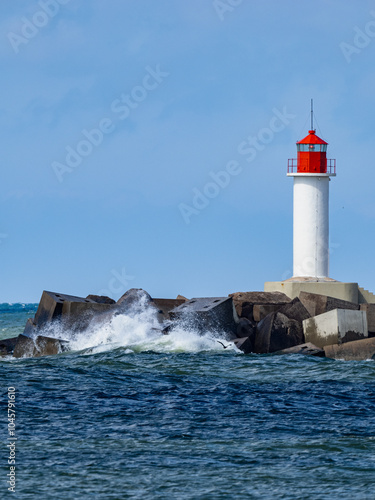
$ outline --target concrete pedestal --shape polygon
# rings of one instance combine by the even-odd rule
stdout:
[[[292,299],[299,296],[301,291],[333,297],[358,304],[359,302],[358,283],[344,283],[332,280],[313,280],[303,279],[299,280],[291,279],[291,280],[272,282],[266,282],[263,289],[267,292],[282,292]]]

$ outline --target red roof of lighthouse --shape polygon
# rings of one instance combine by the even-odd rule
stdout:
[[[323,140],[316,135],[315,130],[309,130],[309,135],[300,141],[297,142],[297,144],[320,144],[327,145],[328,143]]]

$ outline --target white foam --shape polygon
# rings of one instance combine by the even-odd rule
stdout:
[[[140,303],[132,311],[126,314],[119,314],[109,318],[106,322],[100,323],[93,321],[87,329],[77,335],[64,329],[61,324],[52,324],[42,333],[47,336],[56,337],[70,341],[69,349],[75,351],[85,351],[89,354],[108,351],[120,347],[125,347],[127,353],[150,351],[168,353],[178,353],[187,352],[191,353],[205,351],[223,351],[223,347],[219,341],[228,346],[227,350],[238,350],[233,343],[225,339],[225,335],[212,332],[208,332],[202,335],[196,331],[184,328],[178,324],[165,336],[160,330],[161,326],[157,319],[157,312],[155,308],[146,306]]]

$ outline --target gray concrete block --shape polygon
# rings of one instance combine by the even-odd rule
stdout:
[[[306,342],[310,342],[321,348],[328,345],[339,344],[351,341],[363,339],[368,337],[367,319],[365,311],[340,309],[336,309],[308,319],[303,321],[303,329]]]
[[[28,318],[28,320],[27,320],[23,334],[30,337],[33,337],[37,335],[37,327],[32,318]]]
[[[250,320],[258,321],[258,318],[264,317],[265,309],[261,312],[260,308],[256,308],[255,315],[253,310],[255,305],[270,306],[281,306],[288,303],[292,300],[283,293],[279,292],[237,292],[229,295],[229,297],[232,297],[238,316],[247,318]],[[273,312],[278,308],[274,307],[269,309],[268,313]]]
[[[181,300],[185,301],[185,302],[189,300],[189,299],[184,296],[179,294],[179,296],[178,294],[176,298],[177,300]]]
[[[338,344],[325,346],[324,349],[326,357],[334,359],[349,360],[358,360],[375,359],[375,338],[370,338],[368,339],[358,340],[339,345]]]
[[[291,301],[289,297],[283,293],[279,292],[271,292],[255,291],[253,292],[238,292],[230,294],[229,293],[229,297],[232,297],[234,302],[239,301],[243,302],[244,301],[253,304],[266,304],[264,305],[273,304],[280,304],[282,305]]]
[[[51,321],[55,318],[61,316],[63,303],[64,302],[63,295],[52,292],[47,291],[43,291],[36,314],[35,313],[34,323],[39,326],[42,326],[47,323]]]
[[[371,333],[375,333],[375,304],[361,304],[360,306],[360,310],[362,310],[366,312],[368,325],[368,331]]]
[[[151,304],[152,305],[161,313],[163,320],[167,320],[171,318],[170,317],[169,313],[174,309],[185,303],[188,300],[182,299],[171,299],[157,298],[153,298]]]
[[[152,303],[152,299],[149,293],[142,289],[132,288],[125,292],[118,300],[116,306],[117,311],[124,314],[131,313],[139,313],[143,311],[145,307],[147,307]]]
[[[35,315],[34,322],[37,327],[41,327],[53,320],[58,318],[62,318],[73,324],[79,319],[83,320],[86,315],[86,320],[96,314],[107,311],[114,306],[110,304],[98,303],[90,299],[47,291],[44,291],[41,298],[37,311]]]
[[[325,351],[323,350],[311,343],[307,343],[299,345],[279,351],[275,352],[275,354],[295,354],[310,355],[318,357],[325,357]]]
[[[173,320],[181,321],[185,324],[187,328],[194,328],[203,333],[209,331],[225,332],[231,337],[236,337],[237,324],[239,320],[235,311],[232,298],[230,297],[215,297],[211,298],[194,298],[177,307],[170,311],[170,318]]]
[[[355,303],[320,294],[306,292],[302,291],[299,295],[300,300],[309,313],[311,317],[319,315],[332,310],[339,309],[344,309],[359,310],[359,305]]]
[[[14,348],[13,357],[18,358],[27,357],[39,357],[47,355],[55,355],[67,350],[68,342],[58,339],[41,336],[37,336],[35,339],[21,334],[18,338]]]
[[[250,319],[244,318],[240,318],[238,323],[237,326],[236,334],[238,338],[250,337],[251,341],[253,342],[255,341],[256,329],[256,323],[249,320]]]
[[[115,304],[116,302],[115,300],[107,296],[100,296],[91,294],[86,297],[86,299],[92,301],[103,304]]]
[[[254,352],[259,354],[266,353],[270,353],[278,351],[301,344],[305,343],[301,324],[295,320],[287,318],[287,317],[279,312],[269,315],[260,322],[258,323],[257,328],[254,348]]]
[[[285,315],[290,319],[293,319],[301,323],[306,319],[307,319],[311,316],[308,311],[299,299],[300,298],[294,298],[290,303],[285,305],[280,308],[279,312]]]
[[[327,296],[327,312],[333,310],[337,309],[354,310],[359,310],[359,304],[357,303],[352,302],[343,300],[333,297]]]
[[[268,315],[272,313],[278,312],[282,306],[283,305],[277,304],[254,304],[253,307],[253,318],[255,322],[258,322],[265,318]]]

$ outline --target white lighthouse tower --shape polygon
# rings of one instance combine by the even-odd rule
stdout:
[[[375,303],[375,294],[358,286],[357,282],[341,282],[329,277],[329,186],[330,178],[336,175],[336,160],[327,160],[327,142],[318,137],[313,126],[313,104],[311,100],[311,127],[307,136],[297,143],[297,159],[289,159],[288,164],[288,176],[293,177],[294,183],[293,206],[293,276],[282,281],[266,281],[264,287],[264,292],[282,292],[292,299],[299,297],[301,292],[317,294],[327,297],[333,297],[358,304]]]
[[[329,185],[330,177],[336,176],[336,160],[327,160],[326,154],[328,143],[317,136],[313,127],[313,110],[311,106],[311,128],[308,135],[297,143],[297,159],[289,159],[288,164],[288,176],[294,178],[293,213],[293,278],[304,278],[321,279],[329,277]]]

